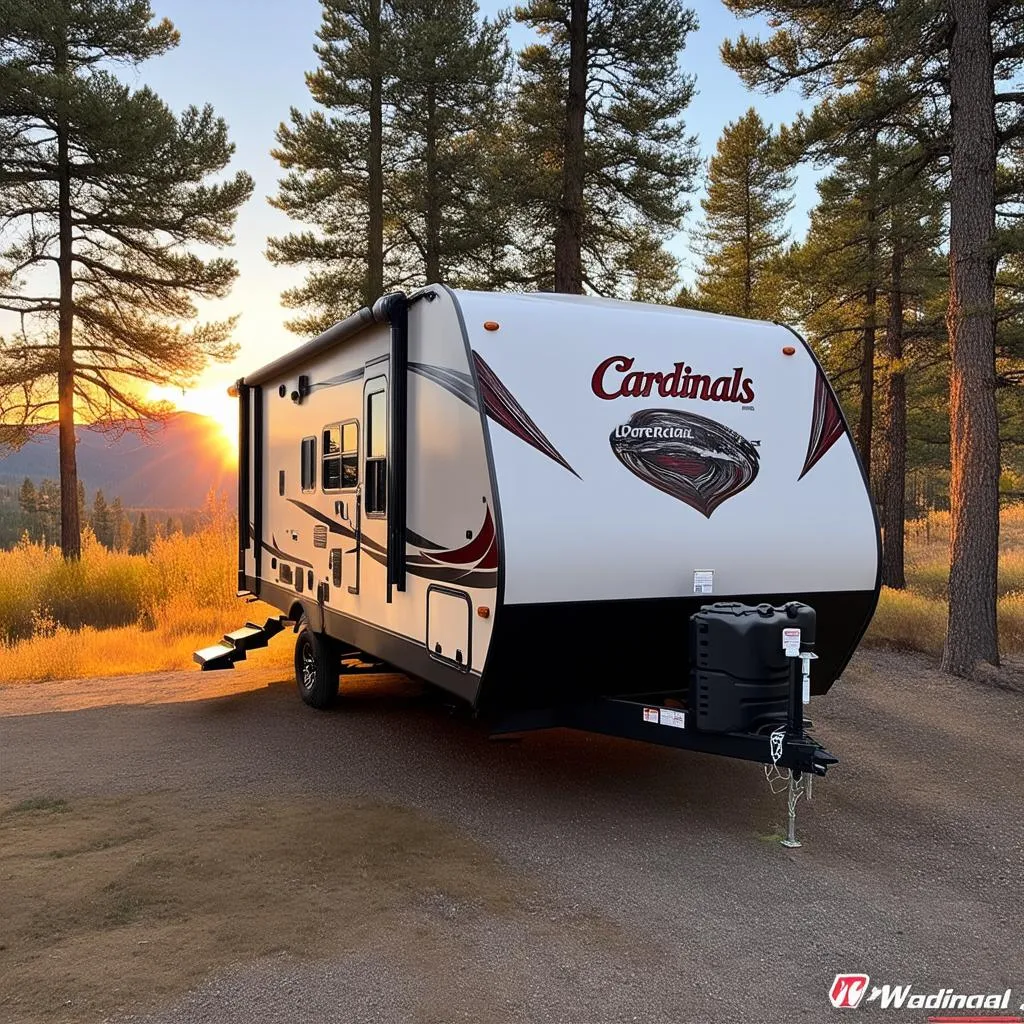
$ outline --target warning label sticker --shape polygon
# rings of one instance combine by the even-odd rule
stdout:
[[[713,570],[695,570],[693,574],[693,592],[696,594],[713,594],[713,586],[714,574]]]
[[[664,726],[670,726],[676,728],[685,728],[685,712],[666,708],[660,708],[660,724]]]
[[[644,707],[643,712],[643,718],[645,722],[656,724],[659,723],[659,708]]]
[[[787,656],[795,656],[800,653],[801,639],[801,630],[798,628],[784,628],[782,631],[782,638],[783,650]]]

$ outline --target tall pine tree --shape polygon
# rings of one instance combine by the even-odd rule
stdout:
[[[705,220],[698,235],[703,263],[698,272],[697,299],[702,309],[749,318],[780,319],[784,292],[778,265],[788,233],[783,222],[792,205],[793,178],[788,156],[754,108],[750,108],[742,117],[726,126],[710,161],[707,193],[701,202]]]
[[[101,489],[97,489],[94,498],[91,519],[91,526],[94,534],[99,542],[107,548],[112,548],[114,544],[114,536],[113,523],[110,508]]]
[[[742,37],[723,46],[723,57],[749,84],[776,91],[798,80],[806,93],[820,98],[805,126],[806,139],[824,148],[863,132],[899,124],[915,142],[905,156],[907,167],[948,171],[950,203],[948,328],[951,360],[951,555],[948,622],[942,667],[953,674],[969,675],[979,660],[999,664],[996,618],[1000,472],[995,333],[995,285],[998,254],[995,219],[997,166],[1001,149],[1024,139],[1024,92],[1015,83],[1024,68],[1024,47],[1019,0],[901,0],[845,6],[790,0],[726,0],[735,14],[767,16],[775,31],[765,41]]]
[[[694,93],[693,79],[679,70],[678,59],[697,18],[680,0],[533,0],[515,10],[515,19],[540,33],[543,41],[527,46],[519,55],[521,78],[512,143],[518,157],[520,281],[525,285],[579,294],[585,287],[602,294],[628,294],[638,286],[633,262],[638,252],[650,255],[650,242],[679,227],[697,166],[695,142],[687,134],[681,117]]]
[[[883,274],[878,245],[881,228],[880,144],[877,133],[870,133],[861,146],[853,147],[817,185],[818,203],[812,210],[806,239],[793,247],[785,262],[792,280],[800,285],[790,296],[794,319],[804,324],[814,341],[842,398],[852,413],[858,450],[869,479],[871,474],[875,384],[874,375],[879,295]]]
[[[116,77],[111,68],[121,64],[132,68],[177,46],[178,34],[167,19],[156,23],[147,0],[0,0],[0,216],[10,240],[0,254],[0,308],[19,314],[27,328],[0,348],[0,404],[6,417],[26,424],[58,414],[61,497],[61,546],[65,558],[78,558],[80,545],[75,420],[144,419],[158,410],[140,397],[140,384],[188,385],[210,360],[234,354],[229,338],[232,321],[185,327],[197,314],[193,299],[225,296],[237,273],[232,260],[201,257],[188,246],[220,247],[229,243],[236,211],[252,192],[252,181],[244,172],[212,182],[210,176],[223,172],[232,154],[225,123],[209,108],[187,107],[179,119],[149,88],[134,89]],[[53,278],[39,272],[55,268]]]
[[[385,211],[394,205],[384,167],[393,163],[394,141],[385,124],[386,98],[394,72],[391,5],[383,0],[322,0],[322,21],[314,49],[319,66],[305,78],[316,108],[309,114],[292,107],[288,123],[279,125],[273,155],[285,172],[272,205],[311,228],[268,240],[267,256],[274,264],[311,268],[304,283],[285,292],[281,298],[287,307],[303,311],[287,325],[298,333],[316,333],[359,306],[372,304],[382,293],[401,283],[403,276],[394,256],[399,240],[399,225],[385,221]]]
[[[494,254],[507,244],[507,209],[496,177],[495,140],[501,131],[508,88],[510,54],[505,38],[505,20],[479,22],[475,0],[393,0],[396,72],[391,90],[394,112],[391,128],[401,143],[395,170],[393,214],[399,219],[415,253],[416,279],[427,282],[473,283],[493,286],[503,284],[501,262],[494,266]]]
[[[307,268],[306,281],[282,295],[285,305],[301,312],[288,323],[298,333],[314,333],[393,288],[442,280],[452,283],[502,283],[492,266],[503,263],[508,212],[497,199],[494,144],[503,116],[502,102],[508,62],[504,21],[480,22],[474,0],[322,0],[323,19],[315,49],[319,64],[306,81],[316,109],[307,114],[292,108],[289,123],[280,125],[274,155],[285,172],[271,204],[310,228],[269,239],[267,254],[274,264]]]

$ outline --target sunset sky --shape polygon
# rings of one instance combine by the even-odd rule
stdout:
[[[164,389],[158,393],[182,408],[206,413],[229,423],[234,407],[224,393],[228,383],[294,345],[300,340],[282,326],[288,314],[279,304],[279,293],[300,275],[272,267],[263,256],[267,235],[287,232],[290,221],[267,204],[266,197],[275,191],[279,168],[269,154],[276,128],[292,104],[308,110],[309,102],[302,75],[314,64],[312,48],[321,10],[316,0],[232,0],[152,0],[156,15],[170,17],[182,35],[178,49],[141,67],[136,81],[149,84],[177,111],[190,103],[210,102],[227,121],[237,149],[235,167],[247,169],[257,182],[254,197],[239,213],[234,254],[241,274],[230,298],[203,308],[210,317],[241,313],[236,339],[242,347],[235,364],[210,367],[196,391],[185,395]],[[698,93],[686,114],[687,128],[698,136],[703,157],[711,155],[722,128],[753,104],[772,124],[791,119],[802,103],[796,92],[770,97],[749,93],[718,57],[719,41],[737,34],[741,25],[719,2],[694,2],[701,28],[691,36],[682,58],[685,69],[697,76]],[[815,172],[804,169],[798,182],[797,201],[791,220],[794,231],[802,232],[813,199]],[[691,264],[686,231],[673,242],[672,250]],[[531,38],[524,28],[512,26],[511,41],[518,47]],[[506,5],[487,0],[480,3],[483,14],[494,14]],[[752,21],[742,25],[750,33],[764,32],[764,24]],[[693,226],[697,216],[691,214],[687,227]]]

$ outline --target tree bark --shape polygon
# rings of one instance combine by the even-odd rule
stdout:
[[[583,289],[582,247],[584,216],[584,164],[586,95],[588,48],[588,0],[570,0],[569,63],[565,117],[563,175],[560,206],[555,235],[555,292],[582,294]]]
[[[874,399],[874,364],[876,336],[877,279],[876,264],[877,260],[876,207],[878,171],[877,152],[878,141],[876,135],[872,140],[872,146],[869,165],[869,204],[866,214],[866,234],[868,278],[865,295],[865,312],[862,331],[862,346],[860,372],[860,415],[858,419],[856,441],[867,478],[870,484],[871,475]]]
[[[950,295],[947,316],[951,361],[950,396],[951,458],[951,555],[948,628],[942,660],[943,671],[967,677],[979,661],[998,664],[997,603],[999,441],[995,384],[994,273],[996,134],[994,107],[994,70],[988,8],[984,0],[950,0],[954,29],[950,49],[950,87],[952,138],[949,263]]]
[[[367,161],[368,180],[367,259],[364,304],[370,306],[382,295],[384,288],[384,259],[383,132],[382,0],[370,0],[370,16],[368,20],[368,32],[371,57],[369,113],[369,131]]]
[[[870,483],[871,477],[873,425],[874,407],[874,366],[876,335],[876,316],[877,288],[873,279],[868,286],[866,294],[866,306],[862,332],[860,376],[860,413],[857,425],[856,440],[865,473]]]
[[[887,321],[885,353],[889,364],[885,392],[885,428],[879,441],[882,467],[882,526],[884,539],[882,557],[882,584],[897,589],[904,589],[906,585],[904,559],[906,453],[907,434],[906,411],[906,383],[903,365],[903,311],[902,274],[904,258],[900,238],[893,239],[891,266],[889,313]]]
[[[425,159],[426,191],[424,263],[427,283],[441,283],[440,255],[441,249],[441,211],[442,203],[438,191],[436,94],[434,85],[429,85],[426,94],[426,136]]]
[[[753,157],[748,157],[745,173],[744,186],[745,207],[744,214],[744,289],[743,316],[749,318],[753,315],[752,303],[753,281],[753,251],[750,168],[750,161]]]
[[[59,99],[57,120],[58,240],[59,307],[58,312],[58,371],[57,375],[59,466],[61,505],[61,549],[64,560],[78,560],[81,554],[81,530],[79,512],[74,396],[75,390],[74,318],[73,295],[73,252],[69,138],[70,129],[64,99]],[[60,39],[57,67],[62,86],[68,86],[67,40]]]

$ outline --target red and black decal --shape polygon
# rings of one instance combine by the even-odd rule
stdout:
[[[662,409],[644,409],[633,414],[628,422],[615,428],[609,438],[613,453],[632,472],[647,483],[689,505],[708,518],[724,502],[750,485],[758,474],[759,454],[753,443],[724,425],[693,413]]]
[[[811,427],[805,461],[799,479],[803,477],[827,452],[845,432],[845,426],[840,408],[822,372],[819,370],[816,377]]]
[[[473,352],[480,389],[487,415],[523,441],[544,454],[573,474],[579,476],[540,430],[532,419],[478,353]]]

